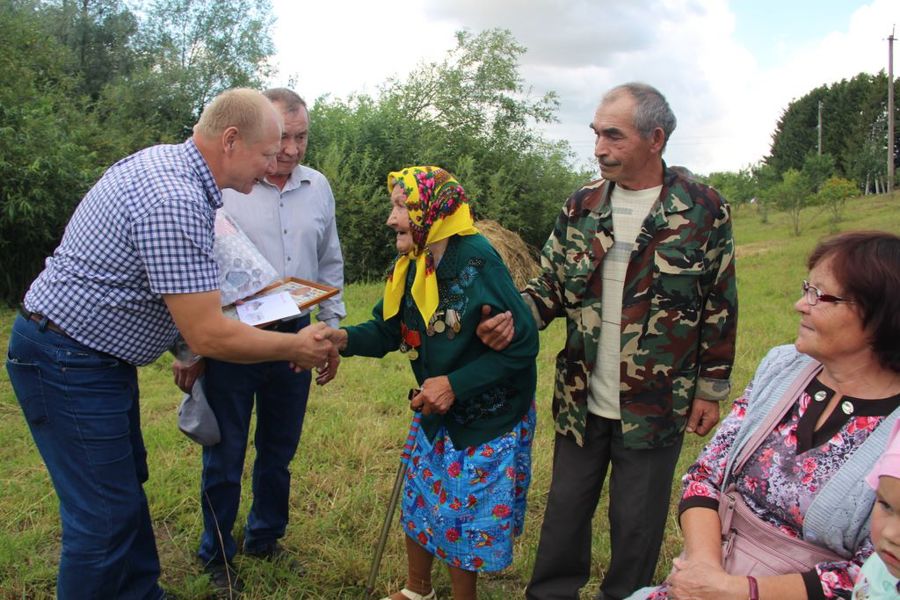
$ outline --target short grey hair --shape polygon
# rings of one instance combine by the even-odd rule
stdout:
[[[301,107],[308,111],[307,105],[304,99],[299,95],[293,91],[287,88],[270,88],[261,93],[272,102],[281,104],[285,113],[293,114],[299,111]]]
[[[676,128],[677,120],[664,95],[652,86],[639,82],[630,82],[614,87],[603,96],[602,104],[616,99],[627,92],[635,101],[633,124],[642,138],[649,139],[656,128],[661,128],[664,133],[664,141],[662,150],[664,150],[669,138]]]

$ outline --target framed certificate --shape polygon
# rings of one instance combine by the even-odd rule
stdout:
[[[259,315],[249,321],[241,318],[236,305],[248,303],[269,296],[287,294],[296,306],[298,315],[302,311],[312,307],[324,300],[337,294],[340,290],[334,287],[307,280],[291,277],[276,282],[267,286],[255,294],[224,307],[223,312],[227,317],[244,321],[259,327],[266,326],[280,319],[260,320]]]

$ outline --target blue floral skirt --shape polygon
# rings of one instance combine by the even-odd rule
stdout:
[[[401,521],[406,534],[428,551],[451,566],[470,571],[498,571],[508,566],[512,560],[513,541],[523,530],[528,488],[530,484],[532,439],[536,420],[535,409],[533,405],[525,416],[510,432],[478,446],[456,449],[445,429],[441,428],[431,443],[420,429],[411,456],[401,503]]]

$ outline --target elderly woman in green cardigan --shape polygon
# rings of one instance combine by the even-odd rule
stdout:
[[[448,565],[455,600],[476,599],[477,572],[501,570],[511,564],[513,539],[522,531],[530,472],[532,434],[535,423],[534,399],[538,337],[534,322],[498,254],[474,226],[468,200],[462,187],[445,169],[425,166],[405,169],[387,176],[392,208],[387,225],[396,232],[397,259],[370,321],[340,330],[336,340],[343,356],[381,357],[398,348],[408,358],[420,390],[412,399],[412,407],[423,412],[401,500],[401,521],[406,537],[408,572],[406,587],[390,596],[390,600],[433,600],[436,596],[431,583],[431,566],[435,556]],[[494,312],[511,311],[517,325],[513,342],[501,353],[489,349],[474,335],[484,305]]]

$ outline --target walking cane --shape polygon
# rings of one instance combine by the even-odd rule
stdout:
[[[372,562],[366,586],[366,598],[370,597],[374,590],[374,586],[389,531],[402,489],[403,483],[408,467],[411,454],[420,425],[421,413],[415,412],[412,420],[407,438],[402,451],[400,463],[395,479],[385,518]],[[420,391],[411,389],[409,396],[410,400]]]

